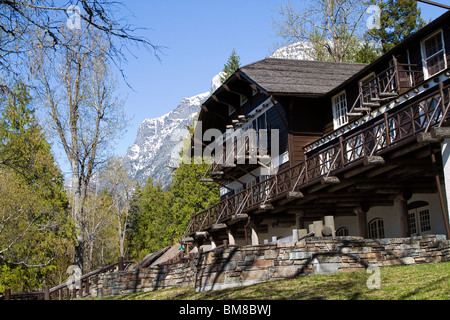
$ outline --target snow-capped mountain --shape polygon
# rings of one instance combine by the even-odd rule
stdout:
[[[269,57],[274,58],[282,59],[305,60],[313,60],[311,56],[312,45],[308,42],[298,42],[279,48]]]
[[[188,135],[187,127],[193,123],[199,113],[202,103],[221,85],[220,74],[212,79],[210,92],[206,92],[189,98],[184,98],[174,110],[160,117],[152,119],[145,119],[139,127],[134,145],[129,147],[124,157],[124,162],[130,173],[131,177],[137,180],[143,185],[147,182],[148,177],[152,177],[153,182],[161,184],[164,187],[170,184],[171,178],[172,168],[178,166],[179,154],[181,150],[183,141]]]

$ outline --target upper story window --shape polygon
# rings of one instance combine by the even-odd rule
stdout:
[[[344,125],[348,123],[347,108],[347,102],[346,93],[347,92],[343,91],[332,98],[333,113],[333,117],[334,127],[335,130]]]
[[[423,64],[425,80],[429,78],[440,71],[445,69],[447,66],[443,34],[442,29],[421,41],[421,45]]]
[[[242,106],[248,101],[246,97],[242,95],[240,97],[240,106]]]

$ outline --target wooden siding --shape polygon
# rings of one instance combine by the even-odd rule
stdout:
[[[303,147],[315,141],[321,137],[321,135],[309,135],[290,133],[289,136],[289,143],[290,149],[289,151],[290,155],[290,159],[291,165],[297,164],[305,160],[305,155]]]
[[[288,151],[288,133],[287,129],[284,125],[283,121],[281,118],[282,117],[286,118],[283,108],[282,109],[278,104],[277,108],[281,115],[281,117],[277,111],[275,106],[268,110],[266,114],[267,116],[267,123],[268,127],[266,128],[270,131],[270,130],[275,129],[279,130],[279,155],[287,151]]]

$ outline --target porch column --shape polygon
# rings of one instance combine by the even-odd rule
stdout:
[[[354,210],[354,213],[357,215],[359,228],[359,236],[365,239],[369,238],[368,237],[367,215],[368,210],[365,211],[365,207],[364,210],[360,207],[359,207]]]
[[[235,245],[235,239],[230,229],[227,229],[226,231],[228,235],[228,244],[231,245]]]
[[[436,182],[438,190],[438,194],[440,199],[443,217],[446,235],[447,239],[450,239],[449,213],[450,203],[450,138],[445,138],[441,145],[441,150],[443,165],[443,171],[445,188],[442,188],[440,181],[439,175],[436,167],[436,159],[434,154],[430,155],[432,156],[433,167],[435,172]]]
[[[407,200],[409,200],[407,196],[405,197],[403,194],[398,196],[395,200],[396,205],[397,203],[398,209],[398,220],[400,229],[401,237],[405,238],[410,236],[410,233],[408,221],[408,215]]]
[[[256,230],[257,230],[256,224],[252,220],[249,225],[249,226],[251,230],[251,244],[254,245],[259,245],[259,240],[258,235]]]

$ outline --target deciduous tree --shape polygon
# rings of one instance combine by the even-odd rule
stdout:
[[[115,82],[110,71],[110,64],[108,60],[109,43],[104,38],[104,34],[91,27],[87,27],[80,30],[66,30],[61,32],[65,37],[65,41],[71,45],[63,48],[50,58],[46,55],[45,46],[36,39],[35,50],[32,68],[37,83],[36,87],[42,89],[36,91],[41,102],[48,112],[50,122],[58,141],[64,150],[71,169],[72,215],[78,230],[78,243],[76,247],[75,263],[83,271],[84,247],[84,235],[83,230],[86,219],[84,208],[85,201],[88,195],[90,182],[95,173],[110,157],[111,144],[123,130],[126,124],[122,102],[115,95]]]
[[[363,37],[365,29],[365,22],[363,18],[367,7],[363,1],[357,0],[319,0],[315,1],[306,1],[305,7],[297,8],[290,2],[280,7],[278,13],[278,17],[274,18],[274,26],[277,31],[277,34],[289,44],[298,42],[304,46],[305,53],[315,60],[341,62],[354,60],[353,54],[358,51],[360,46],[360,41]]]

